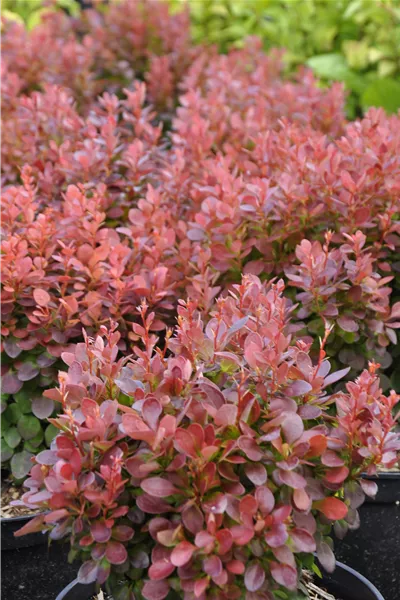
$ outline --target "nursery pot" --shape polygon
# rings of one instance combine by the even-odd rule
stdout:
[[[375,482],[378,486],[378,491],[374,499],[366,496],[366,503],[385,504],[389,504],[397,502],[400,502],[400,472],[382,472],[375,475],[364,475],[363,478]]]
[[[46,543],[48,538],[47,533],[45,534],[38,532],[19,537],[14,537],[14,533],[16,532],[28,523],[33,518],[42,513],[38,512],[37,513],[28,515],[17,516],[9,518],[0,518],[1,532],[1,550],[12,550],[20,548],[24,548]],[[9,472],[2,469],[1,472],[1,476],[2,482],[8,478]]]
[[[34,515],[28,515],[9,518],[0,518],[1,528],[1,550],[10,550],[28,547],[46,543],[48,538],[47,533],[38,532],[29,534],[19,537],[15,537],[14,533],[20,529],[38,514]]]
[[[373,582],[380,590],[386,600],[399,600],[399,588],[400,584],[399,563],[400,533],[400,505],[393,501],[389,503],[379,502],[365,503],[358,509],[360,516],[360,527],[347,533],[343,540],[335,539],[334,544],[336,557],[358,571],[371,578]],[[373,564],[373,573],[370,569]]]
[[[330,593],[335,595],[342,600],[385,600],[380,593],[367,579],[349,567],[338,562],[336,568],[333,574],[323,575],[321,586],[327,589]],[[56,600],[90,600],[97,590],[95,584],[83,585],[76,580],[71,583],[57,596]]]

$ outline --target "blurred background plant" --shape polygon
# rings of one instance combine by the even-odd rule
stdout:
[[[285,60],[289,71],[301,64],[306,64],[312,68],[317,76],[328,82],[334,80],[343,81],[349,91],[348,108],[349,117],[357,116],[370,106],[381,106],[390,112],[395,112],[400,106],[400,0],[170,0],[174,9],[179,10],[185,5],[189,5],[192,23],[192,34],[196,43],[216,43],[221,51],[226,52],[232,45],[241,47],[246,37],[253,35],[261,37],[265,50],[274,47],[282,47],[287,49]]]
[[[76,0],[1,0],[1,14],[5,17],[25,24],[27,29],[31,29],[40,23],[41,18],[44,13],[53,10],[57,10],[61,9],[66,11],[72,16],[77,16],[80,11],[80,3]]]

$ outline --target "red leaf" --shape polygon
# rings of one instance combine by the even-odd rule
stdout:
[[[182,453],[187,456],[194,458],[198,457],[197,456],[194,440],[192,436],[185,430],[178,428],[175,433],[174,445],[177,451]]]
[[[138,507],[144,512],[150,514],[159,514],[164,512],[168,512],[171,510],[171,506],[161,499],[156,498],[148,495],[144,494],[137,498],[136,502]]]
[[[233,537],[229,529],[222,529],[217,532],[215,537],[217,542],[217,551],[219,555],[225,555],[231,549],[233,542]]]
[[[325,570],[329,573],[333,572],[335,568],[335,563],[336,563],[334,554],[331,548],[326,542],[322,541],[322,542],[318,544],[317,551],[317,555],[318,559]]]
[[[175,566],[167,559],[163,559],[163,560],[153,563],[148,570],[148,574],[151,580],[156,580],[154,581],[162,580],[166,578],[175,570]]]
[[[364,479],[361,479],[360,482],[361,487],[365,494],[373,498],[376,494],[378,490],[378,485],[373,481],[368,480]]]
[[[306,458],[310,458],[319,456],[326,450],[327,446],[327,439],[325,435],[319,434],[309,439],[310,448],[306,455]]]
[[[300,416],[295,413],[287,413],[284,421],[281,427],[285,437],[287,443],[291,444],[301,437],[303,433],[304,429],[304,425],[302,420]]]
[[[308,532],[304,529],[298,528],[294,528],[296,529],[291,530],[290,534],[291,538],[295,545],[297,552],[314,552],[316,549],[316,543],[313,536]]]
[[[170,589],[168,582],[164,580],[165,581],[146,581],[141,592],[143,596],[146,600],[164,600],[168,594]]]
[[[39,288],[35,288],[33,292],[33,296],[35,301],[37,305],[44,307],[48,305],[51,300],[51,298],[47,291],[44,290]]]
[[[341,174],[341,180],[344,187],[346,189],[352,193],[353,193],[357,190],[356,185],[354,181],[348,171],[342,171]]]
[[[170,557],[171,563],[177,567],[180,567],[188,563],[191,558],[196,547],[190,543],[186,541],[182,541],[173,549]]]
[[[77,578],[79,583],[84,584],[88,584],[96,581],[98,572],[98,563],[92,560],[83,563],[79,569]]]
[[[230,572],[234,574],[240,575],[244,573],[245,569],[244,565],[241,561],[237,560],[233,560],[226,564],[226,569]]]
[[[307,382],[303,380],[297,380],[285,389],[288,396],[292,397],[296,397],[301,396],[307,394],[312,391],[312,386]]]
[[[241,436],[238,440],[238,446],[250,460],[255,461],[259,461],[262,459],[263,455],[258,446],[256,442],[253,438],[246,436]]]
[[[271,491],[266,486],[256,488],[255,496],[258,503],[260,512],[264,517],[271,513],[275,505],[275,501],[274,496]]]
[[[160,402],[155,398],[148,398],[144,403],[142,409],[142,415],[146,422],[153,430],[157,429],[158,420],[162,412],[162,408]]]
[[[256,486],[260,486],[266,483],[267,479],[267,473],[265,468],[263,464],[257,463],[249,463],[245,465],[245,473],[249,480]]]
[[[195,581],[194,588],[194,593],[197,599],[203,595],[209,584],[209,577],[199,579]]]
[[[231,404],[224,404],[217,412],[214,419],[216,426],[225,426],[234,425],[236,421],[238,412],[238,406]]]
[[[349,469],[345,466],[341,466],[343,467],[337,467],[333,468],[326,472],[325,476],[325,480],[329,482],[330,483],[339,484],[343,482],[347,477],[349,473]]]
[[[66,517],[70,514],[68,510],[63,508],[51,512],[46,514],[44,518],[44,522],[47,523],[54,523]]]
[[[330,467],[340,467],[344,465],[344,462],[342,458],[335,452],[331,450],[327,450],[321,457],[321,461],[323,465]]]
[[[39,532],[44,529],[44,515],[40,515],[33,518],[21,528],[14,533],[14,537],[19,537],[27,534]]]
[[[329,497],[314,503],[314,507],[325,515],[328,519],[333,520],[338,520],[342,519],[347,515],[348,509],[345,503],[339,499],[334,497]]]
[[[279,476],[283,483],[290,487],[294,489],[304,489],[307,484],[306,480],[299,474],[293,471],[279,470]]]
[[[282,524],[279,524],[272,526],[271,530],[265,534],[265,540],[271,548],[276,548],[283,545],[287,541],[288,537],[288,532],[287,534],[286,526]]]
[[[127,551],[124,545],[119,542],[111,541],[107,543],[105,555],[108,561],[112,564],[118,565],[122,564],[126,561],[128,556]]]
[[[14,394],[18,392],[22,388],[23,382],[18,379],[17,375],[12,373],[8,373],[2,377],[1,383],[2,389],[2,393],[7,394]]]
[[[154,433],[137,415],[129,414],[124,414],[122,418],[122,424],[125,431],[127,435],[136,440],[142,440],[151,443],[154,438]]]
[[[204,572],[214,578],[219,576],[222,572],[222,567],[223,569],[222,563],[220,558],[214,555],[207,558],[203,561],[203,568]]]
[[[343,378],[350,370],[350,367],[343,369],[333,373],[329,375],[325,378],[323,388],[327,387],[327,386],[332,384]]]
[[[240,502],[239,507],[240,513],[243,513],[247,515],[254,515],[257,511],[258,507],[258,503],[256,499],[252,496],[251,495],[247,495],[241,499]]]
[[[337,322],[341,329],[347,332],[357,332],[359,329],[357,322],[353,319],[347,316],[342,316],[337,319]]]
[[[204,522],[204,518],[202,513],[196,505],[192,505],[184,510],[182,514],[182,520],[185,527],[190,532],[195,535],[202,530]]]
[[[251,592],[255,592],[261,588],[265,580],[265,572],[261,565],[258,561],[254,561],[247,567],[244,578],[244,581],[246,589]]]
[[[270,567],[272,576],[277,583],[293,591],[297,589],[297,573],[296,569],[286,564],[282,564],[272,561]]]
[[[123,542],[129,541],[133,536],[134,535],[134,531],[131,527],[123,525],[118,525],[112,529],[112,537],[118,541]]]
[[[308,511],[311,506],[311,500],[310,498],[304,489],[295,489],[293,493],[293,501],[296,508],[301,511]]]
[[[152,477],[141,482],[141,487],[145,492],[151,496],[158,498],[164,498],[172,495],[178,492],[174,485],[169,481],[160,477]]]
[[[254,531],[252,528],[241,525],[235,525],[231,527],[231,532],[235,543],[240,546],[248,544],[254,536]]]

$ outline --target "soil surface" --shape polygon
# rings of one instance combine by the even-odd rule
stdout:
[[[2,571],[1,584],[1,600],[54,600],[57,596],[70,582],[76,578],[79,567],[78,563],[69,564],[67,558],[69,548],[67,544],[53,543],[49,548],[46,544],[1,552]]]
[[[1,485],[1,499],[0,518],[5,519],[15,517],[33,515],[40,511],[21,506],[12,506],[10,502],[20,499],[23,494],[28,490],[21,486],[16,486],[9,480],[2,480]]]

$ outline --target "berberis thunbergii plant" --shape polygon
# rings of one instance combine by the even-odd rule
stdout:
[[[191,43],[189,13],[169,14],[168,3],[155,0],[96,3],[73,19],[62,11],[43,12],[41,23],[31,29],[5,19],[2,34],[2,176],[1,279],[2,425],[0,441],[2,467],[19,480],[28,476],[32,457],[49,446],[56,429],[45,420],[56,415],[60,405],[42,394],[57,383],[57,372],[65,366],[60,357],[72,345],[83,342],[82,328],[92,337],[111,319],[118,323],[120,353],[129,355],[138,306],[143,298],[155,315],[151,330],[158,334],[175,323],[178,298],[197,299],[205,324],[217,293],[225,294],[247,274],[257,275],[262,281],[283,278],[286,284],[285,295],[298,307],[292,314],[304,343],[314,342],[309,354],[314,362],[318,356],[318,339],[333,324],[325,349],[332,359],[332,370],[352,367],[345,379],[352,380],[372,361],[379,362],[382,390],[399,389],[397,330],[400,326],[400,117],[371,108],[364,118],[348,123],[345,117],[345,93],[340,83],[325,89],[307,68],[287,75],[280,50],[265,54],[261,40],[252,39],[225,55]]]
[[[39,453],[28,480],[24,503],[51,511],[36,517],[18,533],[48,529],[52,539],[70,538],[71,556],[83,559],[78,578],[83,583],[97,581],[111,592],[114,599],[161,600],[168,596],[188,600],[269,600],[301,597],[301,568],[315,569],[314,553],[328,572],[335,568],[331,530],[339,536],[358,526],[358,508],[366,495],[375,495],[376,483],[360,479],[363,472],[374,473],[378,465],[391,466],[400,447],[400,435],[393,432],[396,419],[392,413],[400,398],[395,392],[383,396],[374,363],[343,391],[330,396],[325,390],[347,373],[346,369],[331,373],[325,350],[329,329],[320,343],[319,357],[314,363],[309,356],[310,346],[290,335],[290,306],[283,295],[284,282],[264,284],[255,275],[246,275],[228,296],[219,298],[205,326],[194,301],[179,302],[176,332],[168,331],[162,350],[156,346],[157,336],[150,333],[154,316],[143,302],[139,309],[142,324],[133,325],[137,340],[132,357],[117,359],[120,335],[115,324],[101,327],[97,338],[86,337],[62,356],[69,370],[59,374],[59,386],[44,394],[62,405],[62,413],[51,422],[60,430],[50,449]]]

